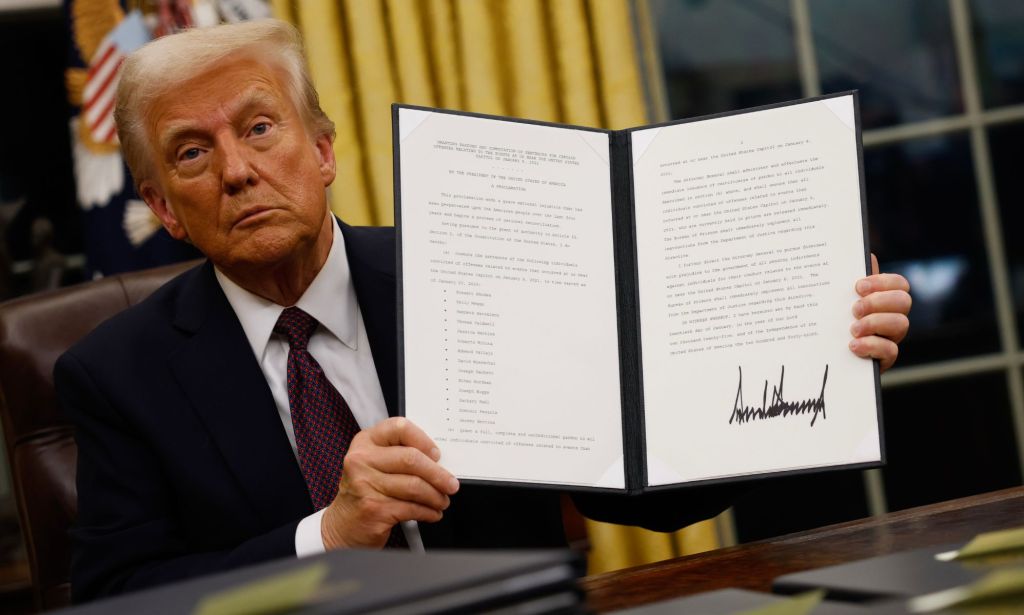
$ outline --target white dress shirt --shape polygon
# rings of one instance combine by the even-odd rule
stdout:
[[[322,368],[329,381],[345,399],[361,429],[367,428],[388,417],[385,403],[351,277],[340,227],[335,220],[332,245],[325,264],[295,305],[321,323],[310,337],[307,349]],[[241,325],[263,372],[273,396],[278,412],[294,454],[297,450],[287,391],[287,366],[288,344],[285,337],[272,331],[284,307],[245,290],[215,268],[216,277]],[[322,509],[301,520],[296,531],[295,542],[296,554],[301,556],[325,552],[321,531]],[[411,551],[424,551],[416,522],[404,522],[403,529]]]

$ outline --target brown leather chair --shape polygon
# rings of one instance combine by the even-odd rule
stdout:
[[[77,510],[75,477],[77,451],[72,428],[58,408],[53,385],[52,373],[55,361],[64,351],[103,321],[143,299],[167,280],[195,264],[191,262],[114,276],[68,288],[24,297],[0,304],[0,413],[22,528],[28,552],[35,602],[40,610],[67,606],[70,601],[69,569],[70,559],[70,541],[67,533]]]

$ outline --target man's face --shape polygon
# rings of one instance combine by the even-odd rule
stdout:
[[[173,238],[190,240],[214,263],[226,271],[250,271],[286,263],[288,259],[314,248],[331,223],[327,211],[325,189],[335,178],[335,163],[330,136],[312,136],[286,89],[280,72],[250,56],[223,62],[156,99],[145,114],[155,173],[139,185],[143,197]]]

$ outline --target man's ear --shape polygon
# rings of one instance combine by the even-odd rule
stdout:
[[[160,189],[150,180],[144,180],[139,187],[140,195],[168,232],[174,238],[180,240],[187,240],[187,233],[177,218]]]
[[[327,134],[322,134],[316,138],[314,145],[317,153],[320,171],[325,187],[332,184],[336,176],[336,161],[333,148],[333,138]]]

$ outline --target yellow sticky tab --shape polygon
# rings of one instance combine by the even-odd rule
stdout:
[[[328,573],[327,563],[321,562],[303,568],[267,577],[208,595],[201,599],[193,615],[240,615],[244,614],[265,615],[290,611],[306,604],[317,592],[321,583]]]
[[[797,595],[791,598],[760,607],[735,613],[733,615],[808,615],[823,600],[826,593],[825,590],[816,590]]]
[[[1024,567],[994,571],[972,584],[929,594],[912,599],[908,604],[909,611],[916,613],[925,613],[949,609],[971,613],[1001,613],[1010,606],[1009,612],[1020,613],[1024,607]]]
[[[1017,550],[1024,550],[1024,527],[996,531],[979,534],[958,552],[955,559],[962,559],[987,555],[1001,552]]]
[[[997,599],[1015,599],[1017,606],[1024,606],[1024,568],[994,571],[969,587],[971,595],[960,604],[966,604]]]

